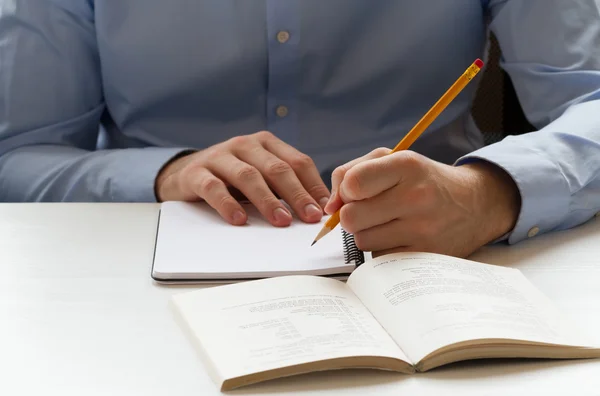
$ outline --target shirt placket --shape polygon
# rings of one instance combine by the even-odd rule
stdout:
[[[266,0],[268,45],[268,74],[267,97],[267,119],[268,129],[281,139],[291,145],[296,146],[299,140],[297,122],[298,117],[297,90],[300,70],[299,49],[300,32],[299,27],[299,5],[297,0]]]

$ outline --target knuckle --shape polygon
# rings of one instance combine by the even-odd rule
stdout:
[[[227,194],[225,195],[224,195],[220,198],[218,203],[219,207],[224,208],[230,208],[232,209],[238,206],[237,202],[231,195]]]
[[[365,233],[359,232],[354,234],[354,237],[355,243],[358,248],[359,249],[363,251],[367,251],[371,250],[369,245],[368,240],[365,236]]]
[[[332,180],[337,181],[338,183],[342,180],[344,176],[347,171],[347,167],[345,165],[337,167],[331,174]]]
[[[365,172],[368,174],[376,174],[380,172],[387,171],[388,169],[387,164],[386,162],[374,161],[367,161],[369,162],[364,162],[355,167],[355,172]]]
[[[290,194],[290,198],[293,203],[298,204],[305,204],[313,202],[311,197],[306,191],[302,189],[297,189],[299,190],[294,191]]]
[[[434,205],[436,201],[437,195],[437,188],[434,184],[428,183],[423,183],[417,188],[418,194],[423,203],[429,206]]]
[[[182,183],[187,181],[192,182],[196,179],[195,175],[196,175],[205,167],[200,163],[191,163],[186,166],[180,170],[178,179],[182,182]]]
[[[255,135],[258,139],[264,140],[268,140],[273,139],[275,138],[274,134],[268,131],[264,130],[262,131],[256,132]]]
[[[209,149],[211,150],[207,150],[204,154],[204,156],[207,161],[211,162],[218,159],[219,158],[224,155],[223,151],[222,151],[218,149]]]
[[[313,197],[318,198],[329,196],[329,191],[326,186],[320,183],[315,185],[305,188],[309,195]]]
[[[245,135],[240,135],[242,136],[236,136],[229,139],[228,142],[230,147],[237,148],[244,147],[248,145],[251,139],[250,137]]]
[[[270,192],[266,192],[266,193],[262,195],[259,199],[258,205],[269,210],[274,210],[279,207],[280,207],[280,203],[278,199],[273,196]]]
[[[259,175],[259,173],[257,169],[250,165],[246,164],[239,166],[235,171],[235,175],[236,179],[243,182],[254,181]]]
[[[344,185],[345,183],[344,189],[345,193],[352,199],[357,197],[361,195],[362,189],[362,183],[360,175],[357,171],[353,168],[346,173],[344,177]]]
[[[422,157],[418,154],[409,150],[406,150],[395,153],[397,159],[403,167],[412,169],[419,168],[423,165]]]
[[[223,184],[223,182],[219,179],[215,177],[206,177],[200,182],[200,186],[199,187],[200,191],[203,196],[210,195],[216,190],[218,190]]]
[[[300,170],[309,168],[315,165],[311,157],[305,154],[298,154],[291,159],[290,162],[291,167],[295,170]]]
[[[407,197],[408,201],[416,205],[428,207],[435,205],[435,188],[432,184],[426,183],[422,183],[415,186],[407,192]]]
[[[292,170],[291,166],[284,161],[278,160],[276,160],[266,164],[266,171],[269,175],[273,176],[277,176],[291,172]]]
[[[352,210],[352,206],[353,205],[349,204],[344,206],[340,209],[340,224],[344,230],[351,234],[352,234],[359,230],[355,229],[354,218],[354,214]]]
[[[392,150],[388,148],[384,147],[380,147],[375,149],[371,152],[371,153],[373,157],[382,157],[389,154]]]

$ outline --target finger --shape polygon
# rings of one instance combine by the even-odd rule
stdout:
[[[419,241],[419,237],[412,232],[410,228],[410,222],[396,219],[384,224],[355,233],[354,236],[355,242],[358,248],[364,251],[379,251],[394,248],[415,246]]]
[[[329,199],[330,193],[322,179],[316,166],[311,158],[276,138],[267,138],[261,141],[265,149],[290,165],[303,187],[320,206],[322,211]]]
[[[346,172],[344,178],[339,187],[340,197],[344,203],[353,201],[357,201],[373,197],[384,191],[389,189],[407,178],[418,178],[422,173],[423,161],[419,155],[408,151],[402,151],[379,158],[372,159],[358,164]]]
[[[232,155],[222,155],[209,160],[209,170],[217,176],[239,190],[259,211],[272,225],[281,227],[288,226],[292,220],[291,214],[279,199],[277,199],[267,184],[260,172],[254,167],[240,160]]]
[[[414,248],[408,247],[394,247],[396,248],[387,249],[379,251],[373,251],[371,254],[373,258],[381,257],[381,256],[394,253],[407,252],[415,252]]]
[[[220,216],[233,225],[244,225],[247,221],[247,214],[235,198],[233,198],[224,182],[205,168],[201,168],[193,172],[189,185],[196,195],[204,200],[221,215]]]
[[[360,201],[350,202],[342,207],[340,213],[340,225],[349,233],[354,234],[389,222],[402,217],[407,214],[406,209],[399,205],[398,197],[401,193],[397,187],[386,191],[372,198]]]
[[[320,221],[323,215],[322,209],[317,202],[306,190],[295,172],[289,164],[275,155],[265,149],[263,146],[258,145],[255,149],[241,151],[236,155],[241,161],[245,162],[259,170],[269,185],[282,199],[288,203],[301,220],[311,223]]]
[[[391,151],[391,149],[385,148],[378,148],[363,156],[357,158],[335,169],[332,175],[332,191],[336,191],[341,183],[347,171],[349,170],[358,164],[369,160],[382,157],[388,155]]]
[[[331,197],[325,208],[326,213],[332,214],[338,210],[343,204],[343,202],[338,194],[339,186],[344,178],[345,174],[356,165],[360,163],[371,159],[383,157],[391,152],[391,150],[387,148],[378,148],[363,156],[355,159],[335,169],[332,174],[332,190]]]

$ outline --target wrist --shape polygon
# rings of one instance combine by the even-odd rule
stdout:
[[[459,166],[471,175],[470,179],[472,183],[470,187],[474,193],[475,199],[475,207],[477,215],[482,221],[483,234],[487,243],[497,240],[513,230],[517,222],[521,208],[521,195],[516,183],[508,173],[499,167],[486,161],[478,161]]]
[[[165,199],[162,192],[162,187],[169,178],[177,172],[182,167],[181,162],[182,159],[196,152],[196,150],[185,150],[178,153],[174,156],[169,159],[161,168],[157,173],[154,184],[154,191],[157,202],[163,202]]]

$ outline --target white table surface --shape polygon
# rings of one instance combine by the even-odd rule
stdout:
[[[150,277],[158,208],[155,204],[0,204],[0,395],[203,395],[220,394],[207,375],[193,347],[174,321],[167,304],[171,295],[194,287],[166,287],[155,284]],[[553,394],[600,394],[600,360],[583,361],[479,361],[463,363],[412,376],[371,371],[329,372],[282,379],[237,390],[232,394],[271,395],[363,395],[417,395],[458,394],[462,395]],[[572,231],[543,236],[510,248],[489,248],[473,257],[487,262],[517,267],[571,317],[600,335],[600,221],[595,220]]]

